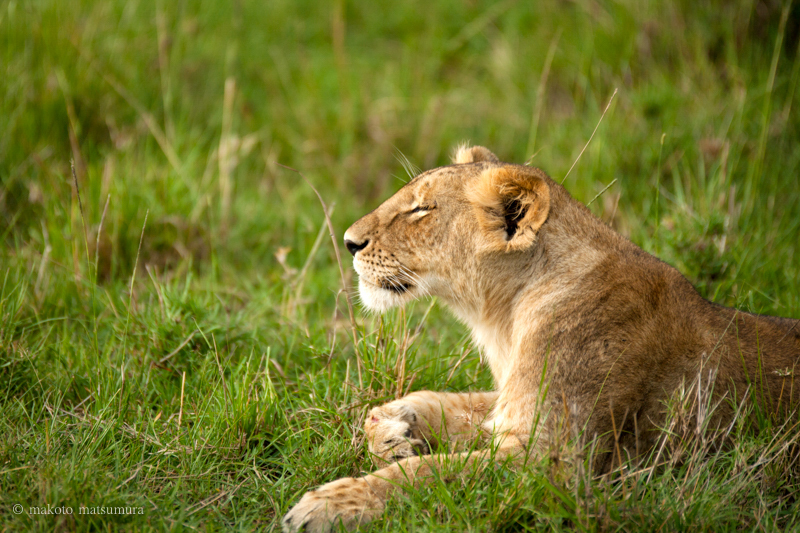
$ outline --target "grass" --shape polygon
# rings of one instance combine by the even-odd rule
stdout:
[[[342,284],[321,207],[311,187],[283,164],[303,171],[330,207],[336,236],[407,180],[402,158],[423,169],[447,163],[450,149],[464,139],[488,146],[504,160],[532,163],[563,180],[594,131],[594,136],[564,183],[577,198],[588,203],[598,216],[686,274],[710,300],[759,312],[800,318],[800,188],[799,8],[797,3],[735,1],[698,6],[691,2],[463,2],[395,3],[390,12],[367,3],[289,1],[185,2],[7,0],[0,5],[0,331],[0,525],[3,530],[272,530],[306,489],[371,468],[360,426],[367,408],[414,390],[479,390],[492,385],[462,327],[437,305],[422,304],[378,318],[356,310],[357,339],[353,342]],[[396,499],[375,530],[769,530],[798,528],[795,428],[772,428],[765,420],[761,432],[735,427],[737,446],[721,451],[691,448],[678,436],[668,439],[664,466],[594,480],[577,462],[561,469],[539,463],[518,474],[492,466],[459,483],[439,482]],[[78,515],[80,507],[141,507],[142,514]],[[30,507],[73,507],[75,515],[31,515]],[[356,282],[345,261],[346,289]],[[595,131],[613,91],[618,93]]]

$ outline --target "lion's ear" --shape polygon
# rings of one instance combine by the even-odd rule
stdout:
[[[486,148],[481,146],[474,146],[470,147],[465,144],[457,146],[455,153],[452,158],[453,164],[458,164],[471,163],[483,161],[496,162],[500,162],[496,155]]]
[[[468,198],[472,204],[486,245],[489,249],[497,251],[519,251],[530,247],[535,241],[539,230],[546,220],[550,210],[550,188],[545,178],[536,174],[534,169],[522,170],[512,167],[503,167],[485,171],[470,184],[467,189]]]

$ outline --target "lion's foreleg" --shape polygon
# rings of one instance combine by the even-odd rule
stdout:
[[[498,395],[496,392],[450,393],[420,391],[371,410],[366,419],[365,428],[370,452],[378,464],[416,455],[430,454],[432,448],[444,443],[451,443],[455,449],[471,444],[476,438],[489,436],[480,428],[486,420]]]
[[[387,500],[405,485],[419,486],[430,481],[436,475],[446,476],[463,474],[471,471],[475,463],[493,461],[503,464],[507,463],[520,464],[526,459],[526,448],[515,438],[506,438],[499,447],[458,454],[442,454],[408,457],[363,477],[341,479],[324,485],[313,491],[307,492],[283,519],[284,532],[306,531],[311,533],[331,531],[336,524],[342,524],[347,529],[354,529],[359,525],[370,521],[382,513]]]

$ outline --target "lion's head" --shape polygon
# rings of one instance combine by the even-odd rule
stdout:
[[[550,209],[552,180],[537,168],[502,163],[485,147],[458,148],[453,165],[427,171],[417,176],[379,207],[353,224],[344,235],[345,245],[354,257],[354,266],[359,276],[360,295],[365,306],[373,310],[382,311],[425,295],[440,297],[467,315],[476,308],[471,299],[485,300],[486,280],[505,274],[519,276],[520,266],[514,262],[524,260],[533,250],[540,229],[547,219]]]

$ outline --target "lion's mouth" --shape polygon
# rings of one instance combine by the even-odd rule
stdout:
[[[392,281],[386,280],[382,280],[380,284],[381,288],[394,292],[398,294],[402,294],[407,292],[414,287],[410,284],[393,280]]]

